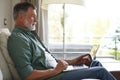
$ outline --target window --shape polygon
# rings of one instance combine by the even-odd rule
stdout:
[[[119,5],[117,1],[118,0],[110,0],[112,1],[106,0],[85,0],[85,5],[66,4],[50,4],[48,8],[48,46],[52,52],[66,53],[86,52],[86,53],[89,52],[92,47],[100,44],[104,36],[105,39],[106,32],[107,32],[112,28],[113,30],[113,26],[117,28],[119,23],[115,23],[118,22],[120,17],[118,14],[119,14]],[[108,35],[107,37],[109,37]]]

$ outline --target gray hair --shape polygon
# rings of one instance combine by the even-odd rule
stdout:
[[[28,8],[30,8],[30,7],[34,9],[36,9],[36,7],[32,4],[28,2],[21,2],[23,3],[19,3],[14,6],[13,12],[13,16],[14,20],[16,20],[18,16],[18,15],[20,12],[23,13],[27,12]]]

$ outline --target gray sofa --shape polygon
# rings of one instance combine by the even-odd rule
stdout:
[[[0,77],[1,79],[0,80],[20,80],[19,76],[16,70],[13,62],[8,53],[7,48],[7,39],[10,34],[9,30],[6,28],[0,28],[0,69],[2,73],[1,75],[0,73]]]

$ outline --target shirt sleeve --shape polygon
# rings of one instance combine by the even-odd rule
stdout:
[[[10,38],[9,36],[8,43],[8,50],[10,54],[10,55],[14,62],[17,70],[22,79],[22,80],[26,78],[32,73],[33,69],[31,62],[32,60],[32,55],[30,47],[30,41],[25,37],[21,36],[17,37],[19,36],[11,36]]]

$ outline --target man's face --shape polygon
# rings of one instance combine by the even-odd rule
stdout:
[[[37,18],[36,10],[30,7],[26,13],[25,13],[23,21],[25,27],[32,31],[33,30],[37,29],[36,28]]]

